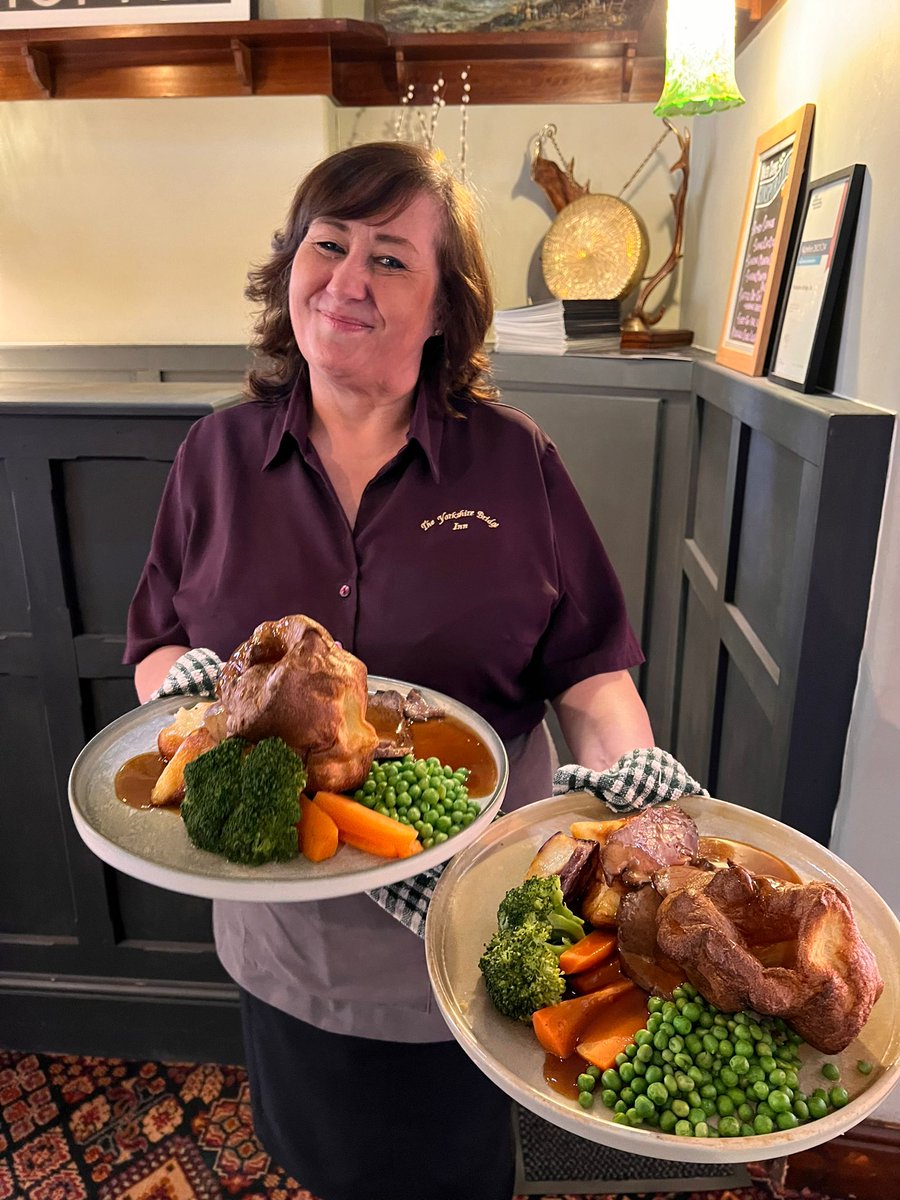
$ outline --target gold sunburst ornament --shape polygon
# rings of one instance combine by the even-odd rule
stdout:
[[[558,214],[544,240],[541,255],[543,273],[548,289],[557,299],[618,299],[628,294],[642,277],[647,262],[649,247],[645,229],[638,215],[632,207],[612,195],[590,193],[568,203]]]

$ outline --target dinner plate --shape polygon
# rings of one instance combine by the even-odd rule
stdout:
[[[180,707],[190,706],[197,698],[181,695],[154,700],[122,716],[98,733],[83,749],[73,765],[69,780],[70,807],[77,832],[88,847],[107,864],[139,880],[181,893],[213,899],[282,902],[325,899],[353,894],[396,882],[439,865],[468,845],[490,824],[504,797],[508,780],[508,762],[503,743],[491,725],[470,708],[439,692],[418,688],[424,696],[471,729],[487,746],[497,767],[497,783],[490,795],[469,795],[482,806],[478,818],[451,838],[406,860],[385,860],[343,844],[332,859],[316,864],[300,856],[288,862],[251,866],[229,863],[224,857],[194,848],[175,809],[131,807],[117,798],[113,784],[119,768],[131,757],[156,750],[157,735]],[[401,681],[369,675],[369,691],[395,689],[405,695],[414,685]]]
[[[683,1162],[749,1162],[795,1153],[832,1139],[865,1118],[884,1100],[900,1078],[900,925],[891,910],[863,878],[825,848],[804,835],[764,815],[719,800],[693,796],[678,802],[696,821],[701,835],[725,837],[769,850],[793,867],[802,880],[823,880],[835,884],[850,898],[858,925],[876,957],[886,987],[859,1037],[839,1055],[824,1055],[804,1045],[800,1085],[809,1095],[817,1086],[832,1086],[820,1073],[825,1060],[836,1063],[852,1099],[845,1107],[795,1129],[761,1136],[709,1139],[676,1136],[654,1129],[617,1124],[598,1097],[590,1111],[552,1089],[543,1077],[544,1053],[529,1026],[500,1016],[489,1001],[477,965],[484,946],[496,929],[496,909],[507,890],[521,882],[534,853],[551,834],[584,817],[615,816],[588,793],[573,793],[535,803],[499,819],[444,870],[429,909],[425,933],[428,967],[439,1008],[457,1041],[480,1069],[519,1103],[553,1124],[589,1140],[637,1154]],[[868,1077],[857,1070],[859,1059],[875,1064]]]

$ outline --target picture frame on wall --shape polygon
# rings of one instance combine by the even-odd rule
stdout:
[[[763,374],[792,232],[805,172],[815,107],[807,103],[759,137],[756,143],[716,361],[746,375],[755,376]]]
[[[775,336],[769,377],[776,382],[803,392],[811,392],[817,388],[830,335],[839,336],[833,325],[837,303],[849,269],[866,169],[863,164],[854,164],[814,181],[808,187],[804,201],[796,245],[786,277],[786,287]]]
[[[127,4],[118,0],[15,0],[15,5],[8,0],[0,6],[0,30],[19,28],[34,29],[82,26],[146,25],[190,22],[250,20],[255,16],[255,0],[128,0]]]

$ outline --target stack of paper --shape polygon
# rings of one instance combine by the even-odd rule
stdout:
[[[615,300],[554,300],[548,302],[503,310],[495,313],[494,324],[497,350],[512,352],[563,353],[577,343],[598,340],[605,344],[618,339],[620,324],[619,302]]]

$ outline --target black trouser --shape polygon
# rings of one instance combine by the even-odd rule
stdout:
[[[274,1162],[322,1200],[511,1200],[514,1188],[514,1154],[510,1100],[474,1066],[455,1042],[398,1043],[334,1034],[317,1029],[261,1001],[241,989],[241,1014],[256,1134]]]

